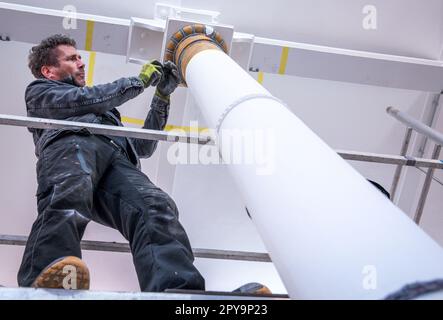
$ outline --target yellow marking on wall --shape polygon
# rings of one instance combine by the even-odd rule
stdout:
[[[286,73],[286,69],[288,60],[289,52],[290,48],[288,47],[283,47],[282,50],[281,58],[280,63],[279,72],[277,72],[281,75],[283,75]]]
[[[168,125],[165,127],[165,131],[180,130],[181,130],[187,133],[200,133],[204,131],[208,131],[209,129],[210,128],[194,127],[188,127],[180,126]]]
[[[90,52],[89,53],[89,62],[87,76],[86,85],[89,86],[93,86],[94,80],[94,74],[96,58],[96,52],[92,51],[93,36],[95,23],[94,21],[90,21],[88,20],[86,24],[86,31],[85,50]]]
[[[122,122],[125,123],[138,125],[143,126],[144,124],[144,120],[133,118],[123,116],[122,118]]]
[[[88,19],[87,24],[86,31],[85,50],[88,51],[92,51],[93,36],[94,30],[94,25],[95,25],[94,21],[89,21]]]
[[[86,85],[90,87],[91,86],[93,86],[95,64],[96,58],[96,52],[90,52],[89,57],[89,61],[87,77]]]
[[[201,133],[201,132],[209,130],[208,128],[192,127],[179,126],[171,125],[166,125],[164,131],[180,130],[185,132],[188,133]],[[144,120],[123,116],[122,118],[122,122],[124,123],[138,125],[143,126],[144,124]]]
[[[258,76],[257,80],[259,84],[263,84],[264,80],[264,74],[261,70],[258,74]]]

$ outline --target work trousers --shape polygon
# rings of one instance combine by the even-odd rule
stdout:
[[[163,191],[152,183],[146,175],[130,162],[124,150],[105,136],[70,134],[55,141],[43,150],[37,162],[38,189],[37,193],[38,209],[38,216],[32,227],[18,275],[19,286],[30,286],[41,271],[56,259],[66,256],[75,256],[81,258],[80,242],[89,221],[93,221],[118,230],[128,240],[141,290],[149,292],[159,292],[169,289],[185,289],[204,290],[204,279],[193,264],[194,258],[188,238],[178,219],[178,210],[173,200]]]

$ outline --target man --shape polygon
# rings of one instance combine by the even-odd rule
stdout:
[[[178,212],[174,201],[164,192],[153,184],[140,169],[139,158],[149,158],[156,149],[157,141],[152,141],[92,134],[86,130],[61,129],[53,130],[30,129],[33,135],[37,157],[38,203],[38,216],[32,227],[18,275],[19,286],[63,288],[68,271],[75,269],[77,282],[70,285],[79,289],[89,289],[89,272],[81,257],[80,242],[87,224],[91,220],[119,230],[129,242],[141,291],[159,292],[168,289],[185,289],[204,290],[204,279],[192,263],[194,259],[188,238],[178,219]],[[25,97],[28,116],[122,126],[120,115],[116,108],[140,94],[150,86],[158,86],[144,125],[145,129],[163,130],[167,121],[171,96],[180,81],[177,69],[171,62],[163,66],[158,62],[146,63],[138,77],[122,78],[112,83],[85,88],[85,66],[77,50],[75,41],[63,35],[53,35],[32,48],[29,57],[29,67],[37,79],[27,87]]]

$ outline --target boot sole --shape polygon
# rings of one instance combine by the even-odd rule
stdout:
[[[56,260],[43,270],[31,286],[37,288],[42,288],[82,290],[88,290],[90,279],[89,271],[85,263],[77,257],[70,256],[68,257],[64,257]],[[76,284],[71,282],[76,278]],[[72,274],[72,272],[76,272],[76,274]]]

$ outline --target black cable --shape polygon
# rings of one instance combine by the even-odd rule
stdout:
[[[419,282],[407,285],[398,291],[386,297],[384,300],[410,300],[415,299],[428,294],[435,293],[439,291],[443,291],[443,279],[436,280],[427,282]]]

